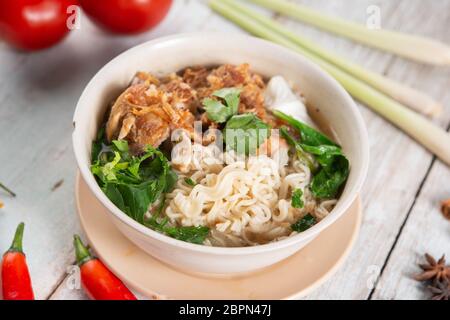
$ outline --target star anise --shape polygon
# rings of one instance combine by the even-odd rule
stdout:
[[[428,263],[429,264],[419,264],[423,271],[422,273],[415,276],[416,281],[428,281],[430,280],[439,282],[446,281],[450,281],[450,266],[445,266],[445,254],[437,261],[430,255],[426,252],[425,257]]]
[[[447,200],[442,202],[441,209],[442,213],[444,216],[446,218],[450,220],[450,199]]]
[[[435,300],[450,300],[450,281],[446,280],[444,281],[439,281],[432,285],[433,286],[428,286],[428,288],[431,292],[433,295],[432,299]]]

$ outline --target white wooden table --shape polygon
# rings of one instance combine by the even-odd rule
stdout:
[[[72,233],[82,233],[74,208],[74,181],[76,169],[71,143],[72,116],[76,102],[83,88],[100,67],[121,52],[139,43],[165,35],[204,30],[230,32],[243,32],[209,10],[204,0],[175,0],[175,5],[164,23],[151,32],[135,37],[118,37],[104,34],[83,18],[81,29],[74,31],[64,43],[47,51],[32,54],[16,53],[0,42],[0,180],[15,191],[19,196],[13,200],[0,192],[0,197],[6,204],[0,211],[0,252],[8,248],[16,225],[21,221],[26,221],[25,246],[37,299],[87,299],[81,290],[70,290],[66,284],[68,267],[73,264]],[[360,106],[370,135],[371,163],[368,178],[363,191],[364,215],[361,233],[352,253],[341,269],[329,280],[306,298],[313,299],[422,299],[427,297],[421,286],[409,277],[418,270],[416,265],[425,251],[437,256],[446,252],[450,259],[450,221],[445,220],[439,211],[439,201],[450,197],[450,170],[407,136],[365,107]],[[450,122],[450,68],[435,68],[418,64],[341,39],[274,14],[276,19],[325,46],[368,68],[427,92],[445,104],[445,113],[435,122],[448,130]],[[380,6],[382,27],[429,36],[450,44],[450,0],[427,1],[422,0],[299,0],[297,1],[333,14],[364,23],[368,17],[366,10],[371,4]]]

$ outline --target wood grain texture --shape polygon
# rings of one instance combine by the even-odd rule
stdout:
[[[430,293],[425,290],[425,285],[412,279],[414,275],[422,272],[417,263],[425,263],[423,255],[426,251],[433,256],[439,258],[446,253],[448,263],[450,256],[450,221],[445,219],[440,210],[440,203],[445,199],[450,199],[450,169],[441,163],[436,163],[430,172],[428,178],[421,189],[415,205],[411,211],[388,261],[385,269],[374,291],[372,299],[425,299],[430,297]]]
[[[35,54],[17,54],[0,43],[0,142],[2,146],[0,180],[19,194],[15,200],[0,193],[0,197],[5,203],[5,208],[0,210],[0,250],[8,248],[15,227],[19,221],[26,221],[25,247],[38,299],[86,299],[81,290],[70,290],[66,284],[68,267],[73,263],[72,234],[81,232],[74,210],[73,197],[74,178],[76,167],[71,148],[71,120],[76,101],[87,82],[110,59],[128,48],[150,39],[175,33],[201,31],[242,32],[240,29],[210,11],[203,0],[175,0],[175,5],[166,21],[153,31],[136,37],[115,37],[98,30],[84,18],[81,29],[76,31],[60,46]],[[420,287],[409,279],[408,275],[415,270],[414,264],[424,251],[437,255],[447,252],[450,259],[449,224],[437,213],[437,201],[450,195],[450,190],[442,185],[450,178],[449,168],[434,160],[431,155],[407,136],[365,107],[360,106],[368,128],[371,146],[371,165],[363,193],[364,218],[360,236],[352,253],[338,273],[307,298],[312,299],[420,299],[425,297]],[[277,20],[328,48],[368,68],[429,93],[445,105],[445,114],[435,122],[446,128],[450,120],[450,69],[436,68],[416,64],[320,31],[274,14]],[[429,36],[450,43],[450,0],[431,1],[413,0],[296,0],[299,2],[332,14],[364,23],[368,17],[366,11],[369,5],[378,5],[381,10],[382,27]],[[372,285],[382,270],[381,278],[375,290]],[[51,190],[62,178],[64,182],[55,190]]]
[[[362,111],[368,128],[371,145],[371,163],[367,180],[363,193],[364,209],[364,218],[360,236],[354,250],[344,266],[338,273],[323,286],[308,297],[312,299],[322,298],[331,299],[367,299],[372,289],[371,284],[375,272],[382,269],[390,249],[395,242],[398,233],[416,197],[417,191],[426,174],[433,157],[413,141],[377,115],[364,107]],[[339,39],[336,51],[373,70],[384,73],[393,78],[429,92],[440,100],[446,100],[446,93],[442,90],[448,83],[449,73],[440,69],[421,66],[372,49],[365,48],[343,39]],[[447,15],[438,15],[439,22],[423,24],[423,17],[416,13],[425,11],[425,3],[418,1],[378,1],[382,14],[383,27],[410,32],[417,32],[418,25],[422,34],[439,38],[448,42],[447,34],[445,31],[448,19]],[[341,6],[333,5],[328,12],[362,22],[365,16],[365,8],[374,2],[357,1],[351,8],[340,2]],[[331,49],[336,48],[334,38],[314,30],[314,39]],[[302,1],[308,5],[326,9],[326,1]],[[443,125],[449,122],[448,108],[441,121]],[[405,168],[414,168],[413,172]],[[298,24],[292,23],[291,28]]]

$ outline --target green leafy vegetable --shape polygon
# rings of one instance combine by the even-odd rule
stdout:
[[[98,160],[100,154],[104,148],[105,132],[105,127],[101,127],[97,135],[97,136],[96,140],[92,143],[91,154],[91,158],[94,162],[94,160]]]
[[[193,180],[190,178],[185,178],[184,180],[186,184],[187,184],[193,187],[197,185],[197,183]]]
[[[220,98],[223,102],[216,99],[211,98],[207,98],[203,100],[203,104],[207,115],[209,119],[215,122],[220,123],[225,123],[229,118],[238,113],[238,109],[240,100],[240,94],[241,90],[237,88],[225,88],[220,90],[216,91],[212,94],[215,97]]]
[[[303,194],[303,190],[298,188],[293,191],[292,196],[291,204],[293,208],[302,208],[304,207]]]
[[[349,173],[349,162],[345,157],[341,156],[342,157],[336,157],[331,166],[323,167],[316,176],[315,175],[311,182],[311,191],[317,198],[322,199],[330,199],[336,197],[341,187],[346,181],[348,177]]]
[[[193,227],[195,226],[189,227],[173,227],[167,225],[167,220],[163,220],[162,222],[158,222],[157,219],[151,219],[145,224],[148,226],[175,239],[187,242],[198,244],[203,244],[205,240],[209,233],[209,228],[203,226]]]
[[[151,204],[160,198],[163,193],[170,191],[176,181],[176,177],[174,173],[171,169],[165,156],[158,150],[148,146],[144,155],[137,157],[130,156],[127,141],[113,141],[112,145],[105,151],[105,147],[97,156],[97,160],[93,159],[93,163],[91,166],[91,172],[95,175],[100,186],[108,197],[116,206],[138,222],[143,223],[145,214]]]
[[[296,222],[296,223],[291,225],[291,229],[294,231],[299,232],[303,232],[310,228],[315,224],[316,224],[316,219],[309,213],[303,217]]]
[[[155,230],[165,234],[169,236],[178,240],[184,241],[197,244],[203,244],[205,240],[209,233],[209,228],[202,226],[194,227],[196,226],[188,227],[176,227],[168,225],[168,218],[162,219],[158,219],[161,213],[164,206],[165,198],[164,195],[157,210],[145,223],[146,226],[150,227]]]
[[[327,145],[338,146],[337,144],[332,141],[327,137],[323,134],[311,127],[284,113],[276,110],[272,113],[277,117],[286,122],[299,132],[300,134],[302,144],[313,146]]]
[[[204,226],[200,226],[196,227],[166,227],[163,232],[165,233],[173,238],[187,242],[199,244],[203,244],[205,240],[209,233],[209,228]]]
[[[245,113],[247,114],[236,115],[231,118],[227,123],[225,127],[225,142],[228,149],[233,149],[239,154],[243,154],[250,155],[255,153],[257,148],[270,136],[270,126],[262,121],[254,113]]]
[[[334,146],[328,146],[324,145],[316,147],[306,146],[308,145],[302,145],[304,150],[314,155],[317,162],[320,164],[321,168],[317,174],[312,179],[310,188],[314,196],[321,199],[328,198],[334,198],[338,193],[341,187],[347,179],[349,174],[349,161],[342,152],[341,148]]]
[[[318,165],[315,161],[314,157],[313,157],[302,148],[301,144],[294,139],[295,138],[291,136],[288,131],[285,127],[281,127],[280,130],[282,137],[291,145],[295,148],[297,155],[300,160],[306,164],[313,173],[317,171],[318,167]]]
[[[299,131],[300,137],[300,141],[296,141],[288,132],[286,128],[281,128],[281,134],[290,144],[294,146],[300,159],[303,159],[311,169],[314,175],[311,182],[310,188],[312,193],[316,198],[323,199],[328,199],[336,197],[341,187],[347,180],[349,173],[349,162],[343,153],[341,148],[320,132],[281,112],[275,110],[274,114],[281,119],[285,121],[294,128]],[[317,164],[321,167],[313,166],[311,164]],[[309,155],[313,155],[313,162]]]
[[[149,146],[143,155],[135,157],[130,154],[127,141],[114,141],[108,146],[104,144],[103,139],[98,139],[93,144],[92,161],[91,170],[105,194],[115,205],[129,216],[140,223],[149,226],[174,238],[199,244],[203,242],[209,231],[208,227],[175,227],[167,225],[167,221],[159,222],[157,218],[164,205],[164,194],[171,191],[177,179],[176,175],[171,169],[167,158],[158,150]],[[150,206],[158,201],[161,201],[157,214],[147,219],[146,214]]]

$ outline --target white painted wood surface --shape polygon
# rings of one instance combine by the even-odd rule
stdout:
[[[203,30],[242,33],[240,29],[210,11],[203,0],[175,0],[175,5],[164,23],[151,32],[135,37],[116,37],[101,32],[84,18],[80,30],[74,31],[64,43],[47,51],[32,54],[16,53],[0,42],[0,164],[0,180],[17,192],[18,198],[12,199],[0,192],[0,197],[6,204],[0,211],[0,251],[6,250],[18,221],[26,221],[25,247],[37,298],[42,299],[87,299],[81,290],[71,290],[67,270],[74,261],[72,246],[72,233],[82,233],[74,211],[73,193],[76,168],[71,147],[71,119],[76,102],[84,86],[99,68],[119,53],[141,42],[165,35]],[[418,299],[427,298],[420,285],[410,279],[410,275],[418,271],[415,265],[425,251],[437,256],[446,252],[450,259],[450,224],[439,212],[439,201],[450,197],[450,170],[404,134],[362,105],[361,110],[366,121],[371,143],[371,166],[363,194],[364,218],[360,236],[350,257],[336,275],[306,298],[313,299]],[[435,122],[448,129],[450,122],[450,68],[435,68],[414,63],[336,37],[274,14],[277,20],[328,48],[366,67],[427,92],[445,104],[445,113]],[[380,6],[382,27],[429,36],[450,43],[450,0],[428,1],[420,0],[295,0],[329,13],[364,23],[367,18],[367,9],[371,4]],[[61,186],[52,190],[58,181],[63,181]],[[381,276],[373,286],[379,272]]]

